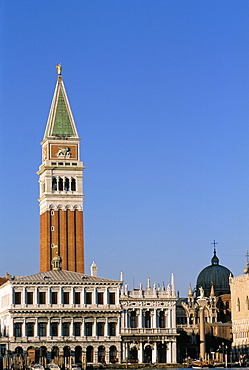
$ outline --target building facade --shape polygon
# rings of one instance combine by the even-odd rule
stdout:
[[[13,277],[7,274],[6,279],[0,287],[0,329],[1,343],[4,348],[4,354],[21,355],[27,364],[38,362],[45,365],[52,361],[63,367],[75,362],[81,364],[85,361],[89,364],[95,365],[99,364],[128,362],[135,363],[176,363],[176,298],[174,288],[169,284],[167,290],[149,286],[145,289],[130,290],[119,281],[101,278],[96,275],[96,264],[91,265],[91,275],[87,275],[69,271],[61,270],[61,258],[57,255],[53,260],[53,270],[29,276],[19,276]]]
[[[239,276],[230,278],[231,296],[232,325],[233,336],[232,349],[233,353],[234,361],[244,362],[246,358],[248,364],[249,354],[249,264],[247,264],[247,267],[244,271],[244,275]]]
[[[1,303],[0,314],[1,341],[11,353],[24,354],[29,358],[29,362],[39,362],[45,365],[51,360],[65,366],[71,363],[81,363],[84,357],[88,363],[110,363],[120,361],[121,357],[121,344],[120,321],[121,306],[119,298],[120,282],[97,277],[92,268],[92,275],[85,275],[75,272],[61,270],[61,258],[57,256],[53,260],[54,265],[53,270],[29,276],[12,277],[7,274],[7,281],[0,286],[0,299]]]
[[[151,288],[149,278],[147,288],[143,289],[142,284],[138,290],[129,291],[126,287],[121,289],[120,294],[120,301],[122,308],[121,324],[122,350],[124,356],[132,362],[147,363],[176,363],[176,339],[177,335],[176,330],[176,296],[174,286],[173,275],[172,281],[165,290],[163,286],[161,290],[156,284]]]

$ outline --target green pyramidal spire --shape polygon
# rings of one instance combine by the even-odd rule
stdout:
[[[69,103],[64,85],[61,73],[62,69],[60,64],[56,66],[57,69],[58,77],[56,86],[50,110],[44,137],[43,139],[50,137],[62,138],[62,139],[71,137],[78,138],[78,134],[77,131]]]

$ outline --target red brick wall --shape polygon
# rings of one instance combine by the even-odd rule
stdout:
[[[73,211],[69,210],[54,210],[54,215],[52,216],[50,211],[43,213],[40,217],[40,272],[51,270],[51,261],[54,256],[55,257],[57,250],[62,259],[62,269],[77,272],[84,273],[84,245],[83,222],[83,212],[77,210]],[[52,243],[56,246],[59,248],[51,248]],[[52,226],[54,227],[54,231],[50,231]]]

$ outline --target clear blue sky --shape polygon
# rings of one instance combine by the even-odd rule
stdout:
[[[6,271],[14,275],[32,274],[39,272],[39,234],[38,177],[36,173],[41,162],[41,143],[56,81],[55,64],[62,63],[64,80],[81,141],[81,156],[86,167],[84,183],[85,199],[85,249],[87,274],[92,260],[98,264],[100,276],[119,280],[121,270],[130,288],[141,283],[146,284],[147,277],[160,284],[169,282],[171,273],[175,272],[176,286],[182,296],[187,294],[189,283],[194,287],[199,270],[210,264],[213,250],[212,240],[218,241],[217,252],[221,264],[229,268],[236,276],[244,272],[246,251],[249,246],[249,1],[185,0],[48,0],[38,1],[2,0],[0,9],[1,53],[0,71],[1,95],[1,243],[0,276],[4,276]]]

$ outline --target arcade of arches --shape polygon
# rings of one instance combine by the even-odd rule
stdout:
[[[26,364],[37,363],[43,364],[45,367],[49,361],[57,364],[62,367],[65,366],[70,365],[74,363],[83,365],[82,363],[85,356],[87,363],[104,363],[114,363],[118,362],[118,357],[120,353],[116,345],[106,345],[108,346],[98,345],[95,346],[89,345],[85,347],[78,346],[72,347],[66,345],[62,346],[51,346],[53,347],[45,346],[36,347],[34,346],[29,346],[25,351],[21,346],[17,346],[14,351],[14,355],[19,358],[19,362],[25,362]]]

